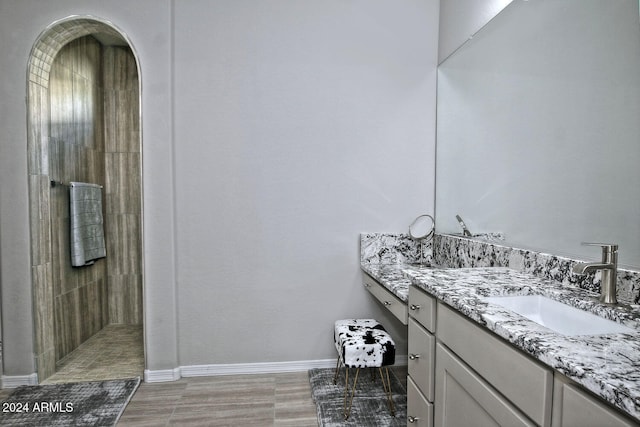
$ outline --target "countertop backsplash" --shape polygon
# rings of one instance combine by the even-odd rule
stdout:
[[[360,251],[361,263],[366,264],[415,264],[421,262],[420,242],[413,239],[407,234],[381,233],[361,233],[360,238]],[[423,243],[423,256],[422,262],[427,265],[431,265],[432,259],[432,241]]]
[[[600,291],[600,272],[584,275],[572,274],[572,268],[575,263],[586,261],[572,259],[555,255],[516,248],[456,236],[436,234],[434,238],[434,264],[440,267],[448,268],[471,267],[508,267],[515,270],[529,273],[539,277],[555,280],[566,285],[572,285],[596,292]],[[618,268],[618,299],[621,303],[630,304],[640,304],[640,272]]]
[[[510,247],[483,240],[435,233],[433,241],[424,244],[424,263],[441,268],[485,267],[505,267],[532,274],[539,277],[555,280],[566,285],[576,286],[599,293],[600,283],[600,272],[584,275],[572,274],[573,264],[585,261],[572,259],[534,251]],[[420,262],[419,242],[412,239],[408,234],[399,233],[362,233],[360,237],[361,264],[392,264],[401,263],[412,264]],[[640,304],[640,272],[618,268],[618,301],[627,304]]]

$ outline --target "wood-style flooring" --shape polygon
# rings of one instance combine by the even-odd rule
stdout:
[[[155,383],[143,383],[136,392],[119,421],[118,426],[291,426],[318,426],[315,405],[311,398],[311,392],[307,371],[291,373],[241,375],[184,378],[175,382]]]
[[[307,372],[302,372],[259,375],[243,375],[185,378],[174,382],[154,383],[142,383],[131,399],[119,421],[118,426],[293,426],[317,426],[315,405],[311,398],[310,386]],[[137,326],[109,325],[88,340],[57,364],[57,372],[41,383],[46,384],[102,380],[143,376],[144,362],[142,328]],[[6,398],[13,390],[4,389],[0,391],[0,400]]]
[[[294,426],[298,427],[317,426],[316,408],[312,399],[308,373],[304,371],[289,373],[238,375],[184,378],[174,382],[152,383],[142,383],[131,399],[117,426],[275,426]],[[65,382],[87,381],[142,376],[144,367],[141,328],[106,327],[61,362],[56,373],[42,384]],[[397,378],[406,378],[406,366],[395,366]],[[6,398],[13,390],[0,390],[0,400]]]

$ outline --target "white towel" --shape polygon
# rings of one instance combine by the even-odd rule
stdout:
[[[75,267],[93,264],[94,260],[105,257],[106,253],[104,238],[104,233],[102,209],[102,187],[95,184],[76,182],[70,182],[70,230],[71,264]]]

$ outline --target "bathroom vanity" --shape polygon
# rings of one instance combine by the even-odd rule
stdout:
[[[502,267],[450,268],[426,268],[408,264],[374,265],[362,262],[364,286],[402,322],[408,324],[408,425],[437,426],[468,425],[469,419],[478,425],[615,426],[640,425],[640,313],[637,306],[625,305],[610,307],[600,304],[594,292],[524,272]],[[628,327],[631,332],[572,336],[563,335],[487,300],[488,297],[532,294],[545,296],[613,320]]]

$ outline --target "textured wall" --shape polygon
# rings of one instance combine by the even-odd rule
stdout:
[[[175,95],[174,99],[177,280],[180,365],[298,361],[334,358],[331,327],[336,319],[371,315],[393,330],[394,339],[407,333],[363,290],[359,267],[359,234],[364,230],[404,231],[418,214],[432,212],[438,1],[342,1],[302,2],[293,0],[261,1],[222,1],[194,0],[175,2]]]

